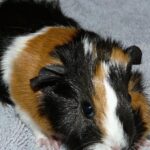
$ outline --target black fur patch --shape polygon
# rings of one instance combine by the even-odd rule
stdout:
[[[130,57],[130,63],[136,65],[136,64],[140,64],[141,62],[142,57],[142,53],[140,48],[136,46],[131,46],[127,48],[126,51],[129,55]]]
[[[72,19],[63,15],[59,6],[59,4],[54,4],[56,3],[55,1],[49,2],[43,1],[35,3],[34,0],[6,0],[5,2],[0,5],[0,32],[3,32],[9,36],[14,36],[22,34],[31,33],[36,31],[46,26],[71,26],[78,27],[79,25]]]
[[[141,138],[145,132],[146,130],[147,132],[147,129],[145,123],[143,121],[141,114],[142,113],[140,109],[141,108],[134,110],[133,110],[135,125],[136,133],[134,139],[134,143],[138,142]]]

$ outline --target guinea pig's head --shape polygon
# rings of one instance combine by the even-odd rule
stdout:
[[[111,39],[105,40],[94,34],[87,32],[89,33],[79,35],[70,42],[62,46],[58,47],[50,54],[52,58],[61,61],[57,64],[50,64],[42,68],[38,76],[31,80],[32,89],[39,90],[43,93],[40,108],[41,113],[48,117],[55,131],[64,136],[64,142],[70,150],[128,150],[135,140],[136,134],[135,124],[133,111],[131,107],[131,97],[128,90],[128,85],[131,73],[132,65],[141,63],[141,51],[138,47],[134,46],[127,48],[122,48],[119,43],[109,40]]]

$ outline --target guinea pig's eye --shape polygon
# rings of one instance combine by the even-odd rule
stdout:
[[[86,117],[88,118],[92,118],[94,114],[93,108],[89,102],[84,102],[82,105],[83,111]]]
[[[128,93],[127,98],[128,102],[131,102],[131,95],[129,94]]]

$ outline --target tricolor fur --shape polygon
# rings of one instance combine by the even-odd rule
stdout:
[[[1,52],[0,75],[1,101],[14,104],[19,115],[33,130],[37,137],[45,135],[49,138],[56,135],[61,135],[61,139],[65,143],[69,150],[97,150],[101,149],[106,150],[125,150],[135,148],[140,140],[147,136],[150,128],[149,109],[149,104],[144,92],[141,73],[132,71],[132,65],[136,64],[140,64],[141,58],[141,52],[139,48],[135,46],[127,48],[123,47],[120,43],[109,39],[105,39],[95,33],[83,29],[73,20],[63,15],[58,4],[54,1],[48,2],[44,1],[38,1],[8,0],[0,5],[0,16],[1,20],[0,27],[0,46]]]

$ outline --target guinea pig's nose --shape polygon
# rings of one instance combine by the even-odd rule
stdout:
[[[114,150],[128,150],[128,148],[121,148],[120,146],[116,145],[114,146],[112,146],[111,149]]]
[[[112,150],[121,150],[120,146],[116,145],[114,146],[112,146]]]

